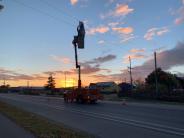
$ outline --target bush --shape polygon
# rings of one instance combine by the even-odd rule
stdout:
[[[145,84],[147,85],[139,85],[134,89],[130,91],[123,91],[117,95],[120,97],[129,97],[137,99],[154,100],[170,101],[175,102],[184,102],[184,91],[178,90],[177,92],[176,90],[174,91],[171,90],[166,86],[162,84],[158,84],[158,93],[156,93],[155,89],[155,85],[151,85]]]
[[[19,94],[32,95],[39,95],[41,94],[37,91],[29,90],[23,90],[19,92]]]

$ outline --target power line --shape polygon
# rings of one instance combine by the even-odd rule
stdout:
[[[77,27],[73,24],[70,24],[72,23],[65,20],[52,15],[47,13],[48,12],[45,12],[32,6],[26,4],[17,0],[11,0],[14,2],[27,8],[29,8],[38,12],[53,19],[60,22],[62,21],[63,24],[63,22],[67,24],[67,25],[71,25],[73,27]]]
[[[80,20],[68,12],[60,8],[59,8],[52,4],[47,1],[43,0],[40,0],[41,2],[54,9],[62,13],[62,12],[66,14],[62,14],[67,16],[71,18],[72,18],[77,21],[81,21]]]
[[[67,16],[71,18],[75,21],[79,21],[77,22],[82,21],[80,19],[73,15],[68,12],[67,11],[57,7],[54,5],[45,0],[40,0],[41,2],[55,10],[59,11],[59,13],[60,13]],[[104,44],[110,46],[114,45],[115,44],[106,43],[108,44]],[[91,25],[87,25],[91,28],[93,27]],[[93,37],[96,37],[98,39],[100,38],[96,36]],[[64,13],[66,14],[63,14]]]
[[[27,8],[29,8],[38,12],[55,20],[61,22],[61,20],[63,24],[63,22],[66,23],[68,25],[70,25],[75,28],[76,28],[76,25],[75,25],[70,22],[57,17],[47,13],[48,12],[45,12],[32,6],[31,6],[19,1],[20,0],[11,0],[14,2]],[[68,13],[65,11],[60,9],[61,8],[56,8],[59,12],[60,10],[65,12],[66,13],[67,13],[66,15],[73,18],[77,21],[79,21],[79,19],[72,15],[72,16]],[[51,4],[45,1],[41,0],[40,0],[41,2],[46,4],[47,5],[53,8],[54,8],[56,7],[52,5],[52,7]],[[96,36],[95,36],[98,40],[100,38]],[[111,44],[107,44],[105,45],[109,45]]]
[[[27,8],[29,8],[38,12],[55,20],[59,22],[60,22],[64,23],[63,22],[68,25],[70,25],[75,28],[76,28],[76,25],[75,25],[68,21],[57,17],[50,14],[39,9],[29,5],[25,4],[25,3],[18,0],[11,0],[14,2]],[[44,3],[50,7],[57,10],[58,11],[63,11],[61,12],[60,13],[64,12],[62,13],[64,13],[69,17],[74,19],[75,21],[79,21],[79,20],[78,18],[74,16],[62,9],[57,7],[52,4],[51,4],[48,2],[41,0],[39,0],[43,3]],[[107,46],[111,46],[115,44],[111,44],[107,42],[105,45]],[[99,37],[94,35],[94,37],[96,37],[99,41]],[[87,25],[90,26],[92,29],[92,26],[91,25]]]

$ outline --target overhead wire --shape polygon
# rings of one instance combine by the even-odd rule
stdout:
[[[52,4],[49,2],[45,0],[38,0],[40,1],[46,5],[50,7],[55,10],[59,11],[59,13],[60,13],[67,16],[75,21],[79,21],[77,22],[82,21],[80,19],[75,16],[71,14],[65,10],[56,6],[53,4]],[[94,35],[92,36],[96,38],[99,39],[99,37]],[[111,46],[114,44],[109,44],[111,43],[107,44],[104,45],[107,45]],[[88,24],[88,26],[92,28],[92,26]],[[64,13],[66,14],[63,14]]]
[[[36,11],[40,13],[53,19],[59,22],[62,22],[63,24],[63,22],[68,25],[72,25],[70,26],[75,27],[75,25],[70,22],[65,20],[52,15],[39,9],[29,5],[25,4],[25,3],[18,0],[11,0],[14,2],[18,4],[28,8]]]
[[[39,1],[52,8],[60,12],[61,14],[62,12],[66,14],[62,14],[68,16],[70,18],[72,18],[76,21],[80,21],[80,19],[79,19],[68,12],[61,8],[59,8],[53,4],[52,4],[45,0],[39,0]]]
[[[29,8],[38,12],[55,20],[64,23],[62,22],[66,23],[66,24],[76,28],[76,26],[70,22],[61,18],[59,18],[46,12],[44,12],[44,11],[29,5],[24,3],[25,2],[21,2],[20,0],[11,0],[14,2],[25,7]],[[50,7],[55,10],[59,11],[59,13],[64,15],[68,17],[74,21],[80,21],[80,19],[79,19],[73,15],[63,9],[59,8],[45,0],[40,0],[40,2],[41,2],[48,6],[49,7]],[[95,36],[98,40],[100,38],[94,35],[94,38]],[[143,69],[144,71],[147,70],[151,70],[149,69]],[[141,70],[137,71],[134,72],[141,72]],[[107,45],[113,45],[111,44],[104,44]],[[89,24],[88,26],[90,26]],[[64,13],[66,14],[63,14]]]
[[[67,25],[71,25],[72,27],[76,28],[76,25],[75,25],[68,21],[57,17],[50,14],[39,9],[24,3],[25,2],[23,2],[19,0],[11,0],[14,2],[20,5],[33,10],[40,13],[53,19],[59,22],[61,22],[61,21],[67,24]],[[41,0],[40,0],[41,2],[46,4],[48,6],[56,10],[57,9],[57,11],[63,11],[59,13],[61,14],[62,12],[66,13],[67,16],[71,18],[73,18],[73,20],[78,21],[79,21],[79,19],[65,11],[66,10],[62,10],[61,8],[56,8],[56,6],[55,6],[52,4],[51,4],[48,2]]]
[[[60,22],[64,23],[63,22],[68,25],[73,26],[71,27],[76,28],[76,25],[73,24],[69,21],[65,20],[61,18],[59,18],[50,14],[39,9],[24,3],[25,2],[23,2],[19,0],[11,0],[14,2],[25,7],[29,8],[38,12],[55,20],[59,22]],[[59,11],[59,13],[67,16],[71,18],[72,19],[74,20],[72,21],[80,21],[80,19],[79,19],[65,10],[57,7],[49,2],[44,0],[40,0],[40,2],[41,2],[55,10]],[[103,44],[107,46],[111,46],[114,45],[107,42],[105,43],[107,44]],[[99,40],[99,37],[94,35],[92,36],[98,39],[96,40]],[[88,26],[92,27],[89,25],[88,25]],[[66,14],[63,14],[64,13]]]

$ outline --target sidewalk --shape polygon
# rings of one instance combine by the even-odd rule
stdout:
[[[34,138],[34,135],[29,132],[28,132],[16,124],[6,117],[1,114],[0,115],[0,138]]]

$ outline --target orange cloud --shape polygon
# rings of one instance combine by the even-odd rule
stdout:
[[[130,52],[132,53],[145,52],[145,49],[131,49]]]
[[[70,58],[64,57],[63,56],[62,61],[64,64],[69,64],[71,62]]]
[[[180,17],[176,19],[175,20],[175,24],[178,25],[184,23],[184,17]]]
[[[129,7],[127,4],[117,4],[114,10],[112,10],[105,14],[100,14],[100,17],[103,19],[107,17],[116,16],[116,17],[119,16],[124,16],[128,15],[128,14],[133,12],[135,10],[130,8]]]
[[[178,14],[178,16],[175,20],[174,23],[177,25],[184,23],[184,0],[182,0],[182,6],[178,9],[176,14]]]
[[[119,27],[116,27],[112,28],[112,30],[117,32],[121,34],[129,34],[133,32],[133,28],[131,27],[127,27],[123,28]]]
[[[122,73],[118,73],[116,74],[107,74],[109,75],[99,74],[91,75],[90,78],[95,80],[93,81],[95,82],[105,82],[112,81],[118,83],[121,79],[122,81]],[[124,76],[127,74],[123,75]]]
[[[123,57],[124,61],[124,63],[128,63],[129,61],[129,57],[131,57],[131,59],[142,59],[146,57],[145,55],[141,54],[129,54]]]
[[[67,64],[71,63],[71,62],[70,58],[65,57],[61,57],[53,55],[51,55],[51,58],[56,61],[59,62],[63,62],[61,63]]]
[[[134,35],[132,32],[135,30],[131,27],[113,27],[112,30],[120,34],[120,39],[121,39],[120,43],[123,43],[131,40],[136,37]]]
[[[116,16],[120,16],[123,15],[124,16],[134,11],[134,9],[130,9],[128,5],[124,4],[117,4],[116,8],[114,12],[115,17]]]
[[[1,75],[3,79],[4,78],[6,82],[6,84],[9,84],[11,86],[27,86],[27,81],[29,81],[29,86],[43,86],[43,85],[46,81],[47,77],[45,75],[41,74],[27,74],[20,72],[22,73],[20,73],[16,71],[0,68],[0,77]]]
[[[88,30],[87,29],[87,34],[90,35],[94,35],[96,33],[101,33],[101,34],[105,33],[109,31],[109,27],[103,26],[99,26],[101,27],[91,28]]]
[[[73,6],[74,5],[79,1],[77,0],[70,0],[70,2]]]

